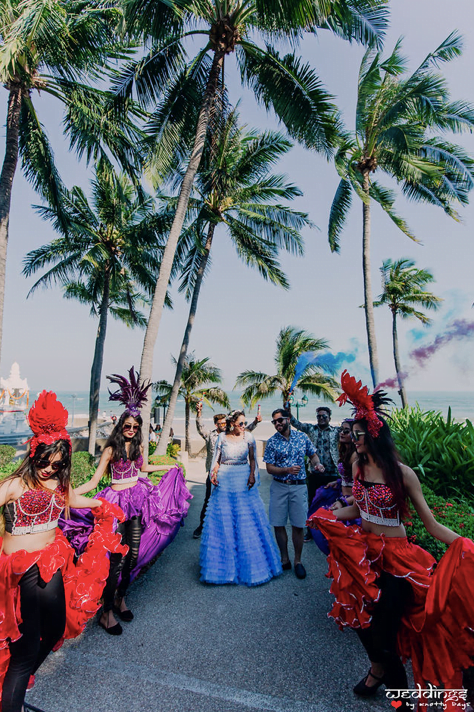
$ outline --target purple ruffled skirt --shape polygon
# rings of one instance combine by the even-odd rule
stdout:
[[[160,553],[172,542],[186,515],[189,508],[189,500],[193,497],[188,490],[181,468],[175,467],[165,473],[158,485],[154,485],[147,477],[140,477],[135,486],[121,490],[115,490],[108,486],[96,495],[119,506],[123,511],[127,519],[136,516],[142,516],[142,533],[137,564],[131,573],[131,581],[135,578],[141,569]],[[84,550],[93,528],[94,520],[90,509],[71,509],[69,519],[60,519],[59,526],[79,556]]]
[[[323,486],[317,489],[314,497],[308,512],[308,518],[317,511],[321,507],[328,509],[342,496],[342,490],[341,481],[338,480],[337,488],[327,487]],[[309,530],[313,539],[318,547],[326,557],[329,555],[329,546],[326,538],[319,529],[314,529],[310,528]],[[356,524],[360,525],[360,519],[344,522],[345,525]]]

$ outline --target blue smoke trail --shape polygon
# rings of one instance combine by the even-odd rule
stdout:
[[[341,369],[342,363],[351,363],[356,360],[356,355],[352,353],[340,352],[334,354],[330,353],[322,354],[316,354],[313,352],[309,351],[303,353],[298,359],[295,370],[295,375],[291,385],[290,393],[293,391],[298,381],[306,369],[311,365],[317,365],[328,371],[333,373]]]

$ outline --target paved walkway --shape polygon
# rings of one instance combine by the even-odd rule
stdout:
[[[132,586],[127,600],[136,617],[132,624],[123,624],[124,632],[120,638],[109,637],[92,621],[80,639],[66,643],[60,651],[51,655],[39,671],[35,688],[28,694],[27,701],[47,712],[248,712],[265,710],[272,712],[387,712],[392,708],[381,691],[371,702],[356,699],[350,687],[366,673],[367,665],[356,637],[351,631],[341,632],[327,616],[331,603],[326,576],[326,560],[312,543],[305,545],[304,560],[309,576],[303,581],[297,580],[292,571],[260,587],[202,585],[199,581],[199,542],[192,538],[204,496],[204,462],[192,462],[188,469],[188,483],[194,496],[185,526],[152,568]],[[268,506],[269,477],[262,471],[261,495]]]

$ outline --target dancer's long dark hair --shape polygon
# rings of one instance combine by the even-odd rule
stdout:
[[[24,483],[28,488],[37,490],[46,489],[43,482],[38,475],[38,462],[41,460],[48,460],[53,456],[60,453],[63,467],[59,470],[51,475],[58,480],[60,489],[63,491],[66,503],[66,512],[68,512],[69,502],[69,490],[71,471],[71,460],[70,443],[65,440],[58,440],[51,444],[39,443],[36,449],[34,457],[31,459],[28,453],[19,466],[7,479],[13,479],[20,477]]]
[[[354,442],[350,439],[349,443],[346,443],[339,441],[338,449],[339,451],[339,460],[343,465],[346,477],[352,479],[352,468],[351,459],[353,455],[356,450]],[[347,418],[342,421],[341,426],[346,423],[351,427],[354,419]]]
[[[364,419],[359,419],[352,424],[356,430],[359,423],[365,433],[364,442],[367,453],[361,453],[358,457],[359,473],[364,480],[364,467],[368,460],[367,454],[371,456],[377,466],[382,470],[386,484],[390,487],[402,518],[408,514],[408,494],[403,479],[403,473],[400,465],[402,461],[394,443],[389,426],[384,418],[378,413],[379,419],[382,423],[382,427],[378,432],[378,436],[374,439],[368,428],[368,422]]]
[[[120,417],[106,443],[105,447],[112,447],[112,462],[116,462],[120,460],[127,460],[136,461],[141,454],[142,436],[142,427],[143,421],[141,415],[131,415],[128,411],[124,411]],[[139,426],[139,428],[130,442],[130,447],[128,456],[125,448],[126,440],[123,434],[123,424],[129,418],[133,418]]]

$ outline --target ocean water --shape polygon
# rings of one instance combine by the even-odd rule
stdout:
[[[417,402],[423,410],[434,410],[441,411],[445,417],[451,406],[452,416],[457,420],[474,419],[474,392],[414,391],[408,393],[409,404],[414,406]],[[329,405],[332,410],[332,420],[336,422],[351,415],[351,407],[345,406],[339,409],[338,404],[329,404],[319,399],[310,397],[306,407],[300,407],[299,412],[300,420],[307,421],[315,421],[315,409],[321,405]],[[71,415],[88,414],[88,392],[82,391],[74,392],[57,392],[58,397],[67,409]],[[108,415],[122,413],[122,406],[108,401],[108,393],[105,391],[100,393],[100,412]],[[276,396],[261,401],[261,413],[264,421],[270,420],[272,411],[281,406],[281,398]],[[228,395],[232,409],[243,408],[240,399],[240,392],[230,391]],[[175,421],[184,420],[184,401],[178,400],[175,415]],[[216,404],[213,411],[204,406],[203,417],[207,419],[212,417],[215,413],[224,412],[224,409]],[[245,409],[246,415],[252,418],[256,415],[257,407],[250,409]],[[396,405],[400,404],[398,396],[394,390],[391,394]],[[296,416],[296,408],[294,404],[292,410]]]

